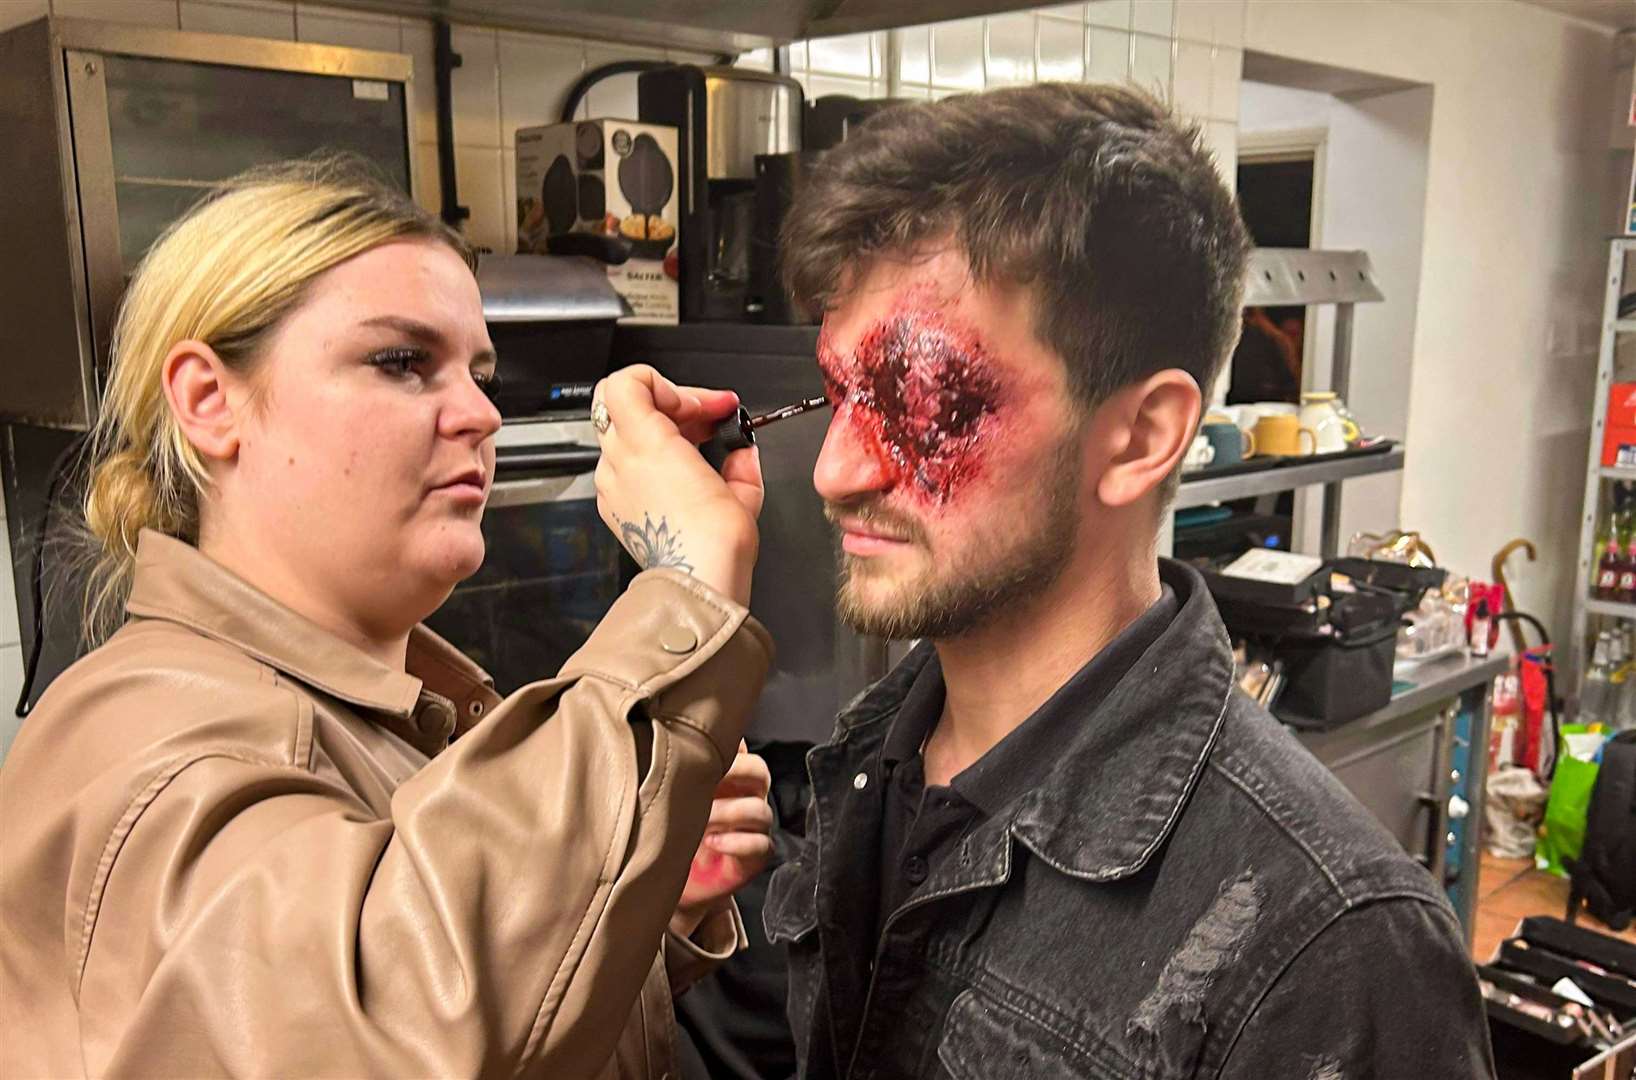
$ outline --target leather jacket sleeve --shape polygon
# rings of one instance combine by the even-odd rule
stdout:
[[[78,994],[87,1072],[201,1075],[596,1076],[611,1053],[661,945],[705,823],[714,788],[725,771],[771,660],[771,641],[744,609],[674,570],[642,573],[557,678],[522,688],[396,789],[384,820],[343,786],[314,773],[298,716],[288,759],[271,760],[233,745],[193,746],[153,771],[97,865],[81,924],[65,928],[79,958]],[[662,946],[671,954],[695,952],[701,965],[743,935],[735,911],[728,928]]]

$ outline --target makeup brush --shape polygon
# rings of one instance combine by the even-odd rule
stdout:
[[[753,417],[743,406],[718,425],[711,438],[701,445],[700,450],[706,460],[719,469],[726,456],[733,451],[755,445],[755,430],[771,424],[828,405],[827,397],[819,396],[800,401]]]

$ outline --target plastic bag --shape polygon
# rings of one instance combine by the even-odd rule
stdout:
[[[1536,849],[1536,867],[1561,876],[1568,876],[1565,862],[1577,859],[1583,846],[1587,811],[1598,770],[1596,752],[1605,737],[1603,725],[1562,724],[1562,737],[1547,803],[1543,833]]]
[[[1485,846],[1490,854],[1503,858],[1531,857],[1535,852],[1536,831],[1544,814],[1548,792],[1529,769],[1519,766],[1504,766],[1489,774],[1486,781]]]

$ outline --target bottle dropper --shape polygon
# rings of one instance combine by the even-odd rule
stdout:
[[[827,397],[819,396],[799,401],[765,413],[753,416],[741,406],[730,416],[719,424],[711,437],[700,448],[702,455],[718,470],[726,456],[734,451],[756,445],[755,431],[772,423],[796,416],[828,404]]]

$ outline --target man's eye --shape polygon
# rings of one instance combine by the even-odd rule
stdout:
[[[369,357],[368,364],[388,374],[398,376],[407,376],[418,365],[428,361],[428,355],[423,349],[400,347],[380,351]]]

